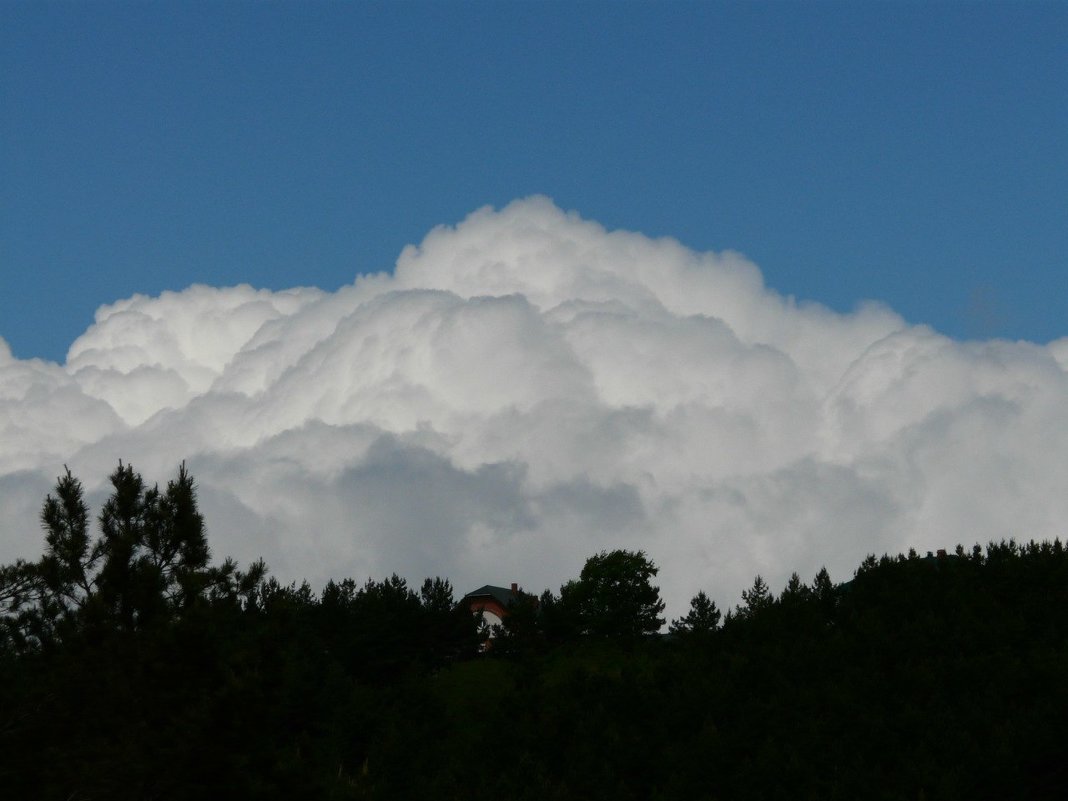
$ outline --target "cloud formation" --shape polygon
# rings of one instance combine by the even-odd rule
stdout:
[[[873,303],[845,315],[779,295],[765,286],[759,269],[738,253],[696,253],[673,241],[606,229],[533,197],[499,210],[481,209],[455,227],[438,227],[401,254],[394,273],[364,276],[333,294],[306,287],[283,291],[197,286],[155,297],[136,296],[99,309],[94,324],[72,344],[65,365],[15,359],[0,339],[0,562],[41,552],[35,510],[65,462],[101,498],[105,478],[120,458],[162,482],[184,458],[198,479],[214,551],[247,560],[262,554],[279,577],[320,583],[330,576],[447,575],[460,589],[515,580],[536,591],[577,575],[586,556],[609,547],[644,548],[657,563],[670,614],[680,614],[699,588],[731,603],[759,571],[778,589],[793,568],[809,579],[824,563],[841,580],[869,552],[936,548],[1005,537],[1063,537],[1068,499],[1068,338],[1049,344],[953,341]]]

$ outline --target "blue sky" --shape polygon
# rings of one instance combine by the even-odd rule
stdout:
[[[100,305],[138,292],[151,294],[192,284],[339,287],[364,271],[389,270],[404,244],[418,242],[434,225],[455,223],[477,207],[538,193],[605,226],[673,236],[694,249],[735,249],[755,260],[774,289],[845,311],[864,298],[882,300],[913,322],[925,322],[952,336],[1024,338],[1042,342],[1068,334],[1068,5],[1061,3],[382,3],[5,3],[0,6],[0,333],[18,356],[60,360]]]

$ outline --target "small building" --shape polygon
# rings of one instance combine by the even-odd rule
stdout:
[[[508,606],[519,597],[520,592],[516,583],[512,583],[510,588],[486,585],[466,594],[460,601],[460,605],[464,606],[473,614],[482,614],[486,627],[491,629],[495,625],[500,625],[508,614]]]

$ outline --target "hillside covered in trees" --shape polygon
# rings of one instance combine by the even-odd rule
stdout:
[[[293,798],[328,799],[889,799],[1064,798],[1068,788],[1064,747],[1068,729],[1068,556],[1061,542],[1001,542],[948,554],[869,557],[848,581],[838,584],[823,570],[808,584],[795,575],[777,595],[760,577],[724,615],[703,591],[664,635],[655,565],[645,554],[623,551],[596,553],[558,593],[518,594],[503,625],[490,633],[460,604],[446,578],[429,578],[416,588],[397,575],[360,584],[345,578],[316,591],[306,584],[280,585],[260,562],[243,568],[226,559],[213,565],[193,480],[184,468],[162,489],[147,484],[130,466],[120,465],[111,477],[113,493],[94,520],[77,479],[67,472],[42,505],[45,551],[39,560],[0,567],[0,787],[8,798],[107,799]]]

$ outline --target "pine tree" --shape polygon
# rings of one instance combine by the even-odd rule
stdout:
[[[122,461],[109,478],[113,488],[112,494],[105,503],[99,517],[101,536],[99,549],[103,557],[103,564],[97,580],[98,598],[104,615],[124,628],[132,630],[147,612],[144,595],[148,594],[148,576],[138,574],[137,558],[143,536],[144,518],[146,509],[145,486],[142,477],[134,471],[132,465],[123,465]],[[147,500],[152,505],[158,492],[154,491]]]
[[[183,464],[162,493],[157,486],[149,488],[131,465],[120,463],[110,477],[113,490],[98,516],[100,535],[95,541],[90,534],[90,516],[81,482],[67,469],[43,503],[40,520],[45,533],[45,552],[37,563],[20,562],[0,569],[0,610],[7,644],[18,643],[20,649],[54,641],[82,628],[131,630],[184,614],[195,602],[228,600],[246,606],[253,601],[267,571],[261,560],[242,573],[230,559],[217,568],[208,565],[210,555],[202,516],[198,510],[195,482]]]
[[[98,544],[91,544],[88,527],[89,515],[81,482],[73,476],[69,469],[65,469],[65,474],[57,479],[55,494],[46,496],[41,513],[41,524],[46,533],[46,546],[45,553],[32,571],[35,579],[36,613],[32,618],[35,629],[35,640],[46,641],[59,634],[59,629],[70,626],[93,594],[97,567],[102,555]]]
[[[672,634],[683,635],[698,635],[710,633],[718,627],[721,619],[721,613],[714,602],[710,600],[704,591],[700,591],[691,599],[690,611],[684,616],[673,621],[669,629]]]
[[[437,613],[447,613],[452,611],[455,605],[453,588],[449,580],[436,577],[432,579],[428,577],[424,582],[420,591],[420,598],[425,611]]]
[[[742,592],[743,605],[737,608],[736,617],[743,618],[752,617],[773,604],[774,598],[763,578],[758,573],[751,588]]]
[[[829,618],[833,613],[837,603],[837,597],[834,585],[826,568],[822,567],[815,577],[813,583],[812,588],[813,596],[825,616]]]
[[[794,571],[779,598],[780,603],[788,603],[795,604],[807,602],[812,596],[813,591],[802,582],[798,574]]]
[[[24,650],[33,636],[37,616],[35,603],[38,597],[37,588],[39,584],[37,566],[18,559],[14,564],[0,566],[0,654],[10,650],[19,651]]]

